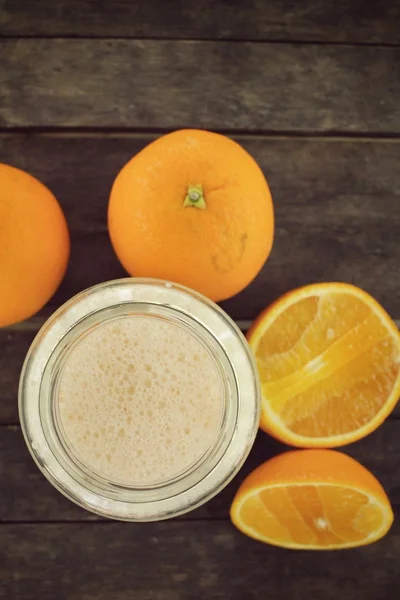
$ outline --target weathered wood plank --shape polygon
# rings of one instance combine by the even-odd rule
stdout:
[[[18,387],[19,378],[24,358],[35,335],[38,330],[22,331],[10,331],[0,329],[0,423],[16,423],[18,419],[17,403]]]
[[[48,39],[5,39],[1,41],[0,66],[0,127],[48,126],[53,127],[96,127],[173,128],[193,126],[225,130],[319,132],[368,132],[392,135],[400,133],[400,47],[355,47],[347,46],[165,41]]]
[[[400,178],[398,166],[400,159],[400,140],[391,140],[340,138],[304,138],[239,136],[232,136],[255,158],[269,181],[275,204],[277,227],[299,229],[331,227],[354,227],[391,230],[395,231],[400,225]],[[155,139],[157,135],[120,133],[100,134],[41,134],[1,133],[0,138],[0,160],[30,172],[49,186],[61,203],[73,232],[104,231],[109,193],[116,174],[128,160]]]
[[[277,228],[274,250],[269,260],[253,283],[238,295],[222,304],[225,310],[234,318],[254,318],[264,308],[283,293],[303,284],[320,281],[346,281],[361,286],[374,295],[394,316],[400,314],[398,267],[400,263],[400,247],[397,234],[391,231],[368,229],[361,231],[358,226],[344,229],[325,228],[321,229],[296,230],[292,227],[288,229]],[[124,272],[114,255],[108,237],[108,232],[100,233],[74,235],[72,239],[72,253],[67,275],[53,299],[52,304],[57,305],[83,289],[100,282],[124,276]]]
[[[4,551],[0,566],[0,597],[22,600],[44,599],[77,600],[201,600],[206,597],[210,599],[251,600],[262,597],[277,599],[290,598],[312,598],[318,600],[383,600],[396,597],[398,589],[398,556],[400,549],[400,528],[396,523],[388,536],[380,542],[351,552],[286,552],[248,539],[226,522],[217,522],[208,524],[175,522],[150,524],[143,526],[112,523],[96,523],[83,527],[79,525],[9,525],[0,527],[0,544]]]
[[[400,316],[399,278],[400,248],[398,243],[400,188],[399,169],[400,143],[396,141],[361,141],[312,139],[239,137],[238,141],[244,145],[260,164],[270,183],[276,210],[276,238],[273,253],[260,275],[244,292],[223,305],[235,319],[252,319],[270,302],[289,289],[314,281],[335,280],[351,281],[371,292],[396,317]],[[88,286],[105,280],[123,276],[124,272],[113,253],[106,230],[106,213],[109,192],[115,175],[125,162],[151,140],[151,136],[121,135],[27,135],[5,134],[0,136],[0,160],[22,168],[37,176],[53,190],[64,208],[73,236],[71,264],[60,290],[52,302],[53,307]]]
[[[195,3],[183,3],[179,0],[149,0],[145,3],[128,0],[113,0],[112,4],[99,2],[95,0],[59,0],[55,3],[50,0],[0,0],[0,35],[25,36],[52,36],[182,38],[198,38],[252,40],[280,40],[385,43],[400,43],[400,9],[396,0],[384,0],[378,4],[368,3],[361,4],[355,0],[347,2],[344,10],[343,5],[332,0],[306,0],[300,3],[271,0],[267,3],[262,0],[234,1],[234,2],[199,0]]]
[[[76,506],[55,490],[39,471],[28,452],[19,427],[10,427],[0,426],[0,454],[1,458],[0,469],[0,522],[90,521],[99,520],[96,516]],[[400,483],[398,477],[400,469],[400,420],[389,420],[372,435],[356,444],[346,447],[344,451],[360,461],[377,476],[385,488],[397,512],[400,505]],[[260,432],[250,455],[238,476],[218,495],[202,507],[179,518],[183,520],[228,518],[229,507],[240,483],[256,466],[287,448],[262,432]]]

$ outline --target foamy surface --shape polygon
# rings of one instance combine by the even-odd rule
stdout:
[[[145,484],[175,477],[201,458],[212,445],[220,426],[222,411],[222,384],[216,363],[202,344],[189,333],[173,323],[151,316],[126,316],[98,326],[85,335],[67,359],[60,378],[59,397],[59,413],[65,436],[74,454],[88,467],[103,477],[126,485]]]

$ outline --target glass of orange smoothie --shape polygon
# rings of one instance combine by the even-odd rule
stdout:
[[[260,409],[260,393],[256,368],[245,339],[234,323],[218,306],[192,290],[164,281],[128,278],[100,284],[77,295],[59,309],[45,324],[36,337],[27,355],[20,380],[19,405],[21,424],[27,445],[38,466],[51,483],[70,499],[85,508],[103,516],[130,521],[151,521],[175,516],[198,507],[220,491],[238,471],[251,448],[258,428]]]

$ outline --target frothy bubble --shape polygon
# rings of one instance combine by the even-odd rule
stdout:
[[[97,326],[86,335],[68,357],[61,376],[59,399],[59,414],[66,437],[74,453],[83,463],[103,477],[126,485],[143,484],[175,477],[201,458],[211,446],[219,430],[222,408],[222,387],[219,372],[214,360],[202,344],[189,333],[175,324],[152,317],[130,316]]]

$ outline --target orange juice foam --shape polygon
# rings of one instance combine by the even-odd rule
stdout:
[[[214,442],[220,428],[223,410],[223,387],[219,370],[214,359],[200,341],[174,323],[154,317],[137,315],[123,317],[97,326],[86,334],[66,359],[59,381],[59,417],[66,440],[73,454],[87,467],[106,479],[126,485],[144,485],[176,477],[202,458]]]

